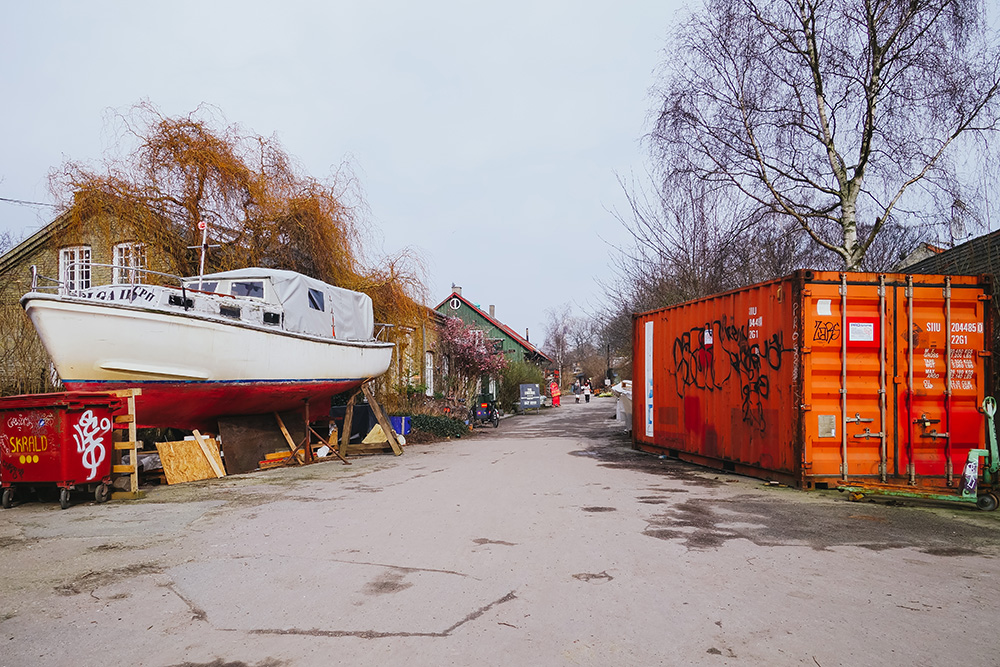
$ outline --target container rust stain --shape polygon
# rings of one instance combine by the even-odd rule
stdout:
[[[634,316],[635,386],[644,389],[634,402],[634,445],[640,449],[756,476],[781,479],[804,487],[836,485],[854,481],[926,488],[957,489],[969,450],[984,446],[984,420],[979,408],[989,385],[988,342],[991,338],[990,283],[985,278],[971,277],[798,271],[789,277]]]

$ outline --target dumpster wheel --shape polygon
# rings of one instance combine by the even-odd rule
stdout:
[[[97,486],[94,492],[96,502],[103,503],[107,501],[110,497],[110,489],[109,485],[102,483]]]
[[[13,502],[14,491],[13,487],[8,487],[3,489],[2,496],[2,500],[0,500],[0,505],[4,509],[8,509],[12,506]]]
[[[996,493],[991,492],[982,495],[977,498],[976,504],[977,508],[983,511],[992,511],[996,510],[1000,502]]]
[[[59,501],[61,509],[67,509],[70,505],[70,490],[63,486],[60,490]]]

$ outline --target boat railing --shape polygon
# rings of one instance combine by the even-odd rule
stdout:
[[[387,333],[388,329],[395,328],[395,325],[388,323],[382,323],[376,322],[373,323],[376,330],[373,340],[379,341],[383,333]],[[388,342],[387,338],[385,342]]]
[[[184,293],[185,289],[184,278],[176,275],[132,266],[87,262],[71,262],[66,265],[65,272],[77,277],[70,281],[46,276],[40,274],[36,265],[31,265],[30,269],[31,277],[31,291],[48,292],[54,292],[70,296],[79,296],[92,287],[80,288],[81,278],[85,273],[89,281],[91,268],[96,267],[115,269],[119,270],[119,276],[128,276],[128,282],[118,282],[114,284],[135,286],[149,283],[143,281],[142,277],[147,275],[163,277],[177,282],[178,289]],[[49,284],[39,285],[40,280]]]

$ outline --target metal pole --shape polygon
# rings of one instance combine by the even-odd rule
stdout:
[[[951,277],[946,275],[944,292],[946,324],[945,329],[946,352],[945,357],[946,371],[945,394],[945,449],[947,486],[951,487],[953,483],[953,469],[951,439],[950,434],[952,387],[952,379],[951,318]]]
[[[881,422],[880,427],[881,435],[880,458],[880,478],[884,484],[887,479],[887,435],[886,412],[886,346],[885,275],[880,273],[879,283],[880,345],[879,359],[880,363],[880,376],[879,397]]]
[[[846,272],[841,274],[841,284],[840,288],[841,302],[841,386],[840,390],[841,396],[841,422],[842,426],[841,445],[842,462],[841,467],[842,479],[846,481],[848,477],[847,436],[847,347],[846,343],[847,337],[847,277]]]
[[[907,401],[908,464],[907,465],[910,485],[915,485],[915,470],[913,446],[913,414],[912,410],[913,392],[913,330],[914,326],[913,309],[914,296],[912,275],[907,275],[907,283],[906,294],[908,302],[908,359],[907,366],[908,370]]]
[[[204,274],[205,262],[207,251],[207,222],[202,220],[202,224],[204,224],[201,248],[199,272],[199,291],[202,290],[202,278]]]

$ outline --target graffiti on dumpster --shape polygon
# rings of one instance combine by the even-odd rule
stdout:
[[[781,370],[784,354],[793,350],[784,346],[782,331],[762,339],[758,330],[760,320],[750,320],[754,327],[736,325],[724,317],[705,326],[685,331],[674,340],[673,358],[677,394],[681,397],[692,388],[711,391],[720,390],[733,380],[739,384],[742,402],[742,418],[745,423],[762,431],[766,429],[764,406],[770,392],[770,372]]]
[[[0,477],[8,481],[17,481],[21,479],[24,472],[23,468],[19,468],[12,463],[5,460],[2,463],[2,468],[3,474],[0,474]]]
[[[53,413],[35,412],[13,414],[8,418],[6,424],[8,429],[39,431],[50,425],[54,422],[54,417]]]
[[[95,479],[98,468],[105,459],[107,454],[103,440],[104,436],[99,434],[108,432],[111,427],[111,420],[106,417],[100,420],[94,415],[92,410],[85,410],[74,427],[75,434],[73,436],[77,448],[77,452],[81,454],[82,465],[90,471],[87,481]]]

